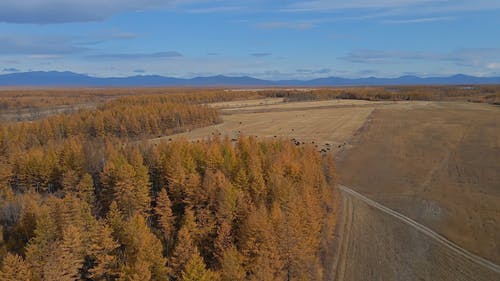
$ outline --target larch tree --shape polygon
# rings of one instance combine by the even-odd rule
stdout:
[[[185,268],[189,260],[196,250],[196,246],[193,235],[196,235],[197,232],[195,219],[193,211],[188,208],[185,212],[184,219],[183,223],[178,233],[177,238],[177,242],[170,262],[170,266],[172,270],[172,276],[175,278],[180,279],[183,271]]]
[[[162,256],[162,245],[159,239],[149,229],[143,216],[139,214],[135,214],[126,222],[123,233],[122,243],[125,247],[125,262],[121,272],[122,277],[135,280],[138,278],[137,274],[140,274],[140,279],[145,281],[150,280],[168,280],[169,271],[166,265],[167,260]]]
[[[26,247],[26,259],[31,267],[34,279],[42,279],[43,275],[43,270],[47,262],[52,249],[57,238],[57,226],[54,220],[46,210],[36,219],[36,227],[34,233],[34,237],[31,238]]]
[[[107,280],[116,278],[118,275],[118,260],[116,255],[117,249],[120,245],[113,237],[111,228],[107,225],[105,221],[99,221],[96,226],[91,235],[91,243],[89,251],[89,255],[92,261],[92,266],[89,270],[90,276],[93,280]]]
[[[242,281],[246,280],[246,273],[242,263],[244,263],[243,256],[239,252],[233,244],[227,248],[225,250],[222,254],[221,261],[220,260],[221,266],[221,281]]]
[[[219,276],[207,269],[202,257],[200,255],[199,251],[195,248],[184,269],[182,273],[181,281],[217,281]]]
[[[168,196],[167,192],[164,187],[158,194],[156,198],[156,205],[154,209],[154,212],[156,216],[156,220],[159,230],[161,231],[166,248],[167,256],[169,256],[170,252],[170,244],[172,244],[175,227],[175,217],[172,211],[172,204]]]
[[[117,239],[120,239],[122,236],[124,225],[124,217],[122,213],[118,208],[116,201],[113,201],[110,205],[109,210],[106,217],[106,221],[107,223],[111,228],[113,236]]]
[[[70,225],[64,231],[62,241],[56,243],[56,247],[51,252],[47,262],[43,269],[43,274],[44,280],[51,280],[72,281],[81,279],[80,271],[83,267],[84,259],[84,247],[82,239],[82,235],[79,229]]]
[[[91,175],[87,173],[85,173],[81,178],[78,183],[76,187],[76,191],[79,198],[84,201],[90,206],[94,206],[95,200],[95,196],[94,185],[93,180]]]
[[[126,217],[130,217],[137,212],[145,216],[146,216],[150,208],[149,179],[146,168],[142,165],[135,167],[127,162],[122,156],[114,163],[112,162],[107,164],[101,176],[102,185],[105,190],[103,194],[105,204],[107,202],[116,201],[118,207]]]
[[[28,263],[24,261],[22,257],[16,254],[7,253],[3,260],[2,265],[0,269],[0,281],[32,281],[32,276],[30,267]]]

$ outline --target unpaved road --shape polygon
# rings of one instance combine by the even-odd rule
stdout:
[[[339,256],[336,260],[334,280],[385,280],[403,280],[407,281],[418,280],[452,280],[456,281],[467,280],[500,280],[500,270],[499,266],[466,250],[426,227],[405,216],[386,207],[364,196],[345,186],[339,186],[342,208],[341,226],[338,230],[340,239],[338,247]]]

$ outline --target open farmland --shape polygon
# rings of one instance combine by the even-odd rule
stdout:
[[[195,129],[189,132],[157,139],[165,139],[186,138],[192,140],[198,140],[215,136],[227,136],[231,138],[236,138],[240,135],[249,135],[267,138],[289,138],[301,143],[313,143],[318,146],[318,150],[323,149],[333,151],[344,147],[351,136],[360,128],[376,106],[381,106],[385,104],[372,103],[365,101],[340,100],[319,102],[309,102],[279,103],[280,98],[273,102],[268,102],[261,105],[254,105],[262,101],[220,103],[213,105],[221,108],[223,122],[217,125]]]
[[[500,108],[492,106],[471,104],[439,103],[433,107],[415,106],[410,110],[402,108],[388,108],[374,111],[369,122],[364,131],[352,140],[352,149],[339,156],[338,169],[342,182],[373,199],[426,225],[469,250],[500,264],[500,207],[498,203],[500,198]]]

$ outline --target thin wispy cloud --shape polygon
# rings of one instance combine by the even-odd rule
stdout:
[[[295,22],[282,21],[278,22],[264,22],[256,24],[256,27],[262,29],[285,29],[302,30],[306,30],[315,27],[315,24],[310,22]]]
[[[0,22],[25,23],[44,23],[86,22],[103,20],[119,13],[129,12],[153,8],[173,6],[175,2],[174,0],[108,0],[104,1],[100,0],[87,0],[83,1],[77,0],[28,0],[24,1],[0,1]]]
[[[110,35],[111,38],[116,39],[133,39],[138,37],[139,36],[135,33],[131,32],[112,32]]]
[[[413,9],[417,7],[423,9],[427,12],[441,12],[464,11],[472,11],[494,9],[500,9],[500,2],[496,0],[475,0],[477,1],[463,0],[446,1],[440,0],[353,0],[349,1],[337,0],[320,0],[306,1],[303,0],[292,3],[281,11],[290,12],[323,12],[345,10],[351,10],[360,9],[365,10],[374,9],[385,10],[390,9],[403,11],[402,9]],[[416,9],[414,12],[418,12]]]
[[[244,7],[236,6],[221,6],[217,7],[210,7],[191,9],[186,10],[190,13],[198,14],[217,13],[224,13],[231,12],[240,11],[244,10]]]
[[[399,64],[408,63],[408,61],[429,62],[442,62],[451,63],[458,66],[477,68],[477,67],[486,68],[491,65],[491,61],[495,61],[500,60],[500,48],[469,48],[465,49],[458,49],[447,53],[435,52],[407,51],[399,51],[395,50],[391,51],[371,50],[358,50],[350,52],[345,56],[339,57],[340,60],[358,64]]]
[[[393,19],[383,20],[382,23],[391,24],[414,24],[427,23],[440,22],[447,21],[451,21],[455,19],[454,17],[426,17],[424,18],[401,19]]]
[[[329,68],[324,68],[320,69],[296,69],[296,73],[300,74],[309,75],[326,74],[332,73],[330,72],[333,71]]]
[[[5,68],[1,71],[6,72],[20,72],[20,70],[16,68]]]
[[[164,51],[166,52],[144,53],[126,53],[104,54],[90,55],[86,58],[93,59],[116,60],[124,60],[147,59],[153,59],[172,58],[176,58],[183,57],[183,55],[176,51]]]
[[[17,55],[31,55],[35,54],[39,55],[56,54],[58,55],[80,53],[89,49],[87,48],[73,44],[75,38],[71,36],[42,36],[34,35],[36,36],[20,35],[0,35],[0,54]]]
[[[267,57],[273,55],[270,53],[251,53],[250,56],[257,57]]]

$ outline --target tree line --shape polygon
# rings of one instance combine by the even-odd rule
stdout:
[[[133,139],[178,133],[195,128],[214,124],[221,122],[218,113],[215,109],[200,105],[192,105],[184,103],[174,103],[157,99],[153,97],[143,97],[139,99],[130,97],[106,103],[95,110],[84,109],[72,114],[58,114],[44,119],[31,122],[13,122],[0,124],[0,142],[4,145],[12,145],[26,148],[45,145],[52,141],[60,141],[72,136],[80,135],[94,138],[111,137]]]

